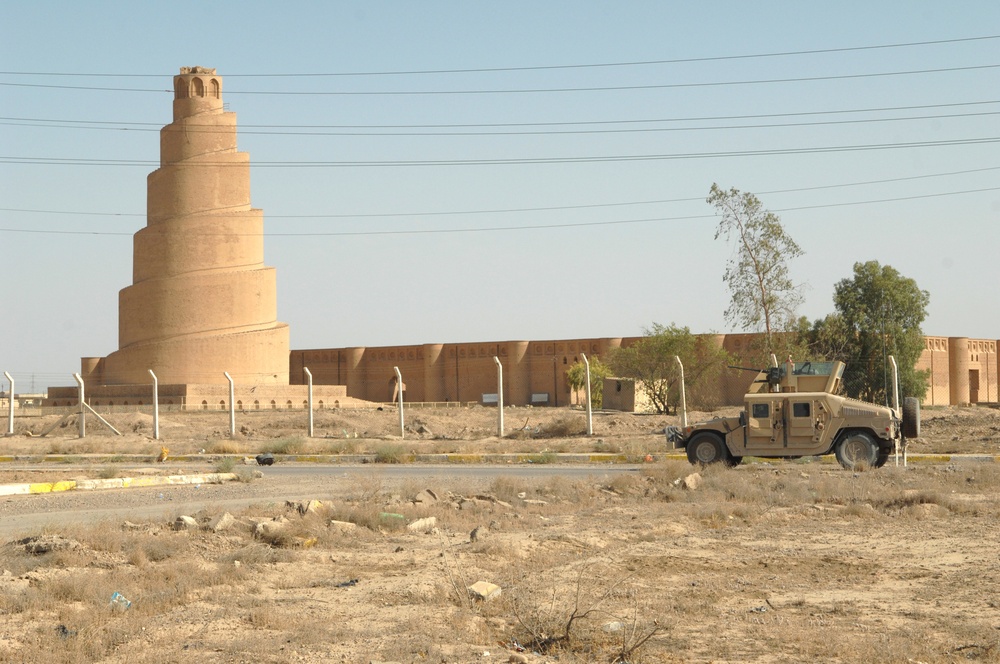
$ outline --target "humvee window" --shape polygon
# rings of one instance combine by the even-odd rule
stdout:
[[[769,417],[769,404],[763,403],[759,404],[753,404],[752,409],[752,417],[757,418],[765,418]]]
[[[793,403],[792,410],[793,408],[793,417],[810,417],[810,403],[806,402],[804,403]]]
[[[833,371],[835,362],[810,362],[808,361],[796,366],[793,371],[793,375],[830,375]]]

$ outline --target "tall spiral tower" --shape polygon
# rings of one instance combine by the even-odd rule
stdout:
[[[222,78],[209,68],[184,67],[174,79],[173,121],[160,130],[160,167],[147,177],[147,225],[133,236],[133,283],[119,292],[119,349],[104,358],[100,379],[106,385],[146,383],[152,369],[163,384],[201,384],[226,383],[225,371],[241,384],[288,384],[289,358],[289,332],[287,324],[277,321],[276,271],[263,265],[263,211],[251,207],[249,154],[237,150],[237,115],[224,109],[222,98]]]

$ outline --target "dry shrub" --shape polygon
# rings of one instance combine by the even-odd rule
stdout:
[[[530,483],[526,480],[516,477],[502,476],[498,476],[490,483],[488,491],[490,494],[505,502],[514,503],[519,500],[519,494],[523,494],[526,496],[533,492],[534,483]]]
[[[56,575],[39,585],[40,594],[44,602],[52,606],[77,602],[92,602],[96,598],[106,595],[110,598],[111,592],[105,592],[107,585],[104,575],[95,573],[91,570],[83,569],[73,569],[62,574]]]
[[[358,453],[358,441],[351,439],[342,439],[329,438],[321,440],[323,441],[316,444],[316,449],[317,453],[322,453],[338,455],[352,455]]]
[[[298,454],[305,453],[308,448],[308,443],[305,437],[299,436],[292,436],[278,438],[268,441],[261,442],[257,444],[257,451],[264,453],[269,452],[273,454]]]
[[[570,479],[562,476],[554,476],[545,479],[545,484],[537,486],[535,493],[541,498],[550,502],[548,509],[555,507],[552,503],[567,503],[573,507],[592,505],[601,491],[591,481]]]
[[[582,436],[586,435],[586,423],[582,417],[576,417],[564,416],[556,419],[541,426],[533,432],[533,437],[538,438],[558,438],[574,436]]]
[[[381,471],[374,471],[367,473],[352,474],[349,479],[349,489],[347,499],[363,503],[370,503],[381,499],[384,491],[385,483],[385,478]]]
[[[207,444],[205,448],[206,453],[213,454],[235,454],[244,455],[249,452],[250,447],[245,441],[233,439],[222,439],[213,441]]]
[[[702,469],[703,488],[694,493],[687,494],[691,500],[703,500],[702,492],[714,497],[721,502],[735,503],[754,508],[755,513],[781,507],[788,507],[812,502],[808,480],[795,472],[760,470],[749,468],[730,469],[720,464]]]
[[[120,476],[120,468],[113,464],[111,464],[96,471],[95,476],[100,479],[112,479]]]
[[[412,461],[412,455],[408,453],[406,447],[397,443],[383,443],[375,447],[374,454],[374,463],[397,464]]]
[[[213,468],[213,472],[218,473],[228,473],[233,472],[233,470],[236,465],[236,460],[232,457],[224,457],[216,462]]]
[[[109,553],[118,553],[122,552],[131,536],[128,532],[123,531],[119,524],[108,521],[103,521],[98,523],[84,524],[79,524],[65,528],[59,533],[64,537],[74,540],[82,544],[85,550]]]
[[[226,552],[218,557],[217,562],[232,567],[236,568],[235,563],[238,562],[242,565],[259,566],[291,561],[295,555],[291,552],[274,548],[261,543],[253,542],[232,551]]]
[[[645,495],[649,485],[649,481],[644,477],[638,474],[630,473],[628,474],[618,474],[613,476],[606,488],[618,494],[627,495]]]
[[[349,504],[338,505],[330,512],[330,516],[333,520],[349,522],[372,531],[383,532],[397,532],[404,531],[409,520],[406,516],[392,511],[388,511],[381,506],[371,503],[358,503],[353,505]]]
[[[236,481],[246,484],[251,483],[259,477],[258,472],[251,467],[242,466],[236,468],[233,472],[236,477]]]
[[[149,533],[143,533],[130,538],[123,548],[129,562],[137,566],[142,566],[151,562],[159,562],[174,558],[188,551],[190,546],[189,539],[176,536],[159,536]]]
[[[328,526],[329,518],[327,510],[321,512],[310,513],[280,522],[276,527],[257,533],[259,540],[274,547],[285,548],[311,548],[315,546],[326,546],[333,536]]]
[[[536,574],[521,574],[508,583],[509,588],[493,610],[507,612],[515,622],[515,639],[529,649],[546,655],[583,657],[587,661],[632,662],[648,640],[662,630],[655,618],[656,610],[644,586],[638,582],[625,570],[591,561],[553,574],[551,569],[543,578]]]

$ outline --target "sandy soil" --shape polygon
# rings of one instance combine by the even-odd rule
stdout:
[[[187,491],[218,491],[219,504],[194,515],[195,528],[175,530],[176,510],[45,530],[0,546],[0,661],[207,662],[509,662],[614,662],[915,662],[1000,661],[1000,464],[957,462],[853,473],[830,464],[797,461],[696,470],[684,462],[665,461],[617,477],[577,480],[500,478],[484,485],[456,479],[387,481],[377,470],[342,484],[313,486],[314,510],[303,512],[266,492],[267,480]],[[594,446],[593,438],[540,438],[545,427],[580,414],[530,412],[539,433],[511,440],[459,438],[458,431],[489,430],[497,412],[483,409],[482,419],[430,412],[415,414],[406,446]],[[999,416],[989,408],[925,410],[926,451],[997,453]],[[322,440],[365,447],[400,441],[390,433],[395,412],[337,413],[324,430],[346,429],[348,437]],[[653,445],[667,419],[613,414],[594,420],[604,446]],[[261,421],[237,441],[249,448],[303,434]],[[230,445],[204,416],[190,440],[170,434],[169,446]],[[253,508],[232,510],[233,522],[220,526],[224,498],[234,491],[269,496]],[[60,439],[8,438],[19,445],[123,444],[119,437],[66,437]],[[475,599],[467,589],[479,580],[494,583],[502,592],[490,600]],[[105,494],[126,508],[150,489]],[[133,602],[126,611],[112,610],[109,599],[116,590]],[[158,447],[141,429],[130,443]],[[435,521],[410,531],[407,526],[430,516]],[[415,502],[427,488],[439,499]]]

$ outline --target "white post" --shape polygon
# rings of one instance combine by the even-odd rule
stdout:
[[[158,380],[154,372],[150,369],[148,371],[153,380],[153,419],[154,439],[159,440],[158,398]]]
[[[900,416],[899,380],[898,377],[898,367],[894,356],[890,355],[889,360],[892,368],[893,384],[893,409],[896,413],[897,417]]]
[[[307,390],[308,410],[308,437],[314,437],[314,422],[313,399],[313,378],[309,369],[303,366],[303,370],[307,377],[308,391]]]
[[[587,434],[588,436],[593,435],[592,406],[591,397],[590,370],[589,361],[583,352],[581,356],[585,365],[585,374],[586,384],[585,388],[586,400],[586,412]]]
[[[394,371],[397,379],[398,405],[399,417],[400,435],[401,439],[405,437],[404,418],[403,384],[400,371],[398,367],[394,367]]]
[[[85,392],[84,383],[79,373],[74,373],[73,376],[79,387],[79,403],[80,407],[79,424],[79,437],[84,439],[86,431],[86,417]]]
[[[235,398],[234,381],[228,372],[223,372],[229,383],[229,399],[230,421],[230,437],[235,439]]]
[[[900,409],[899,387],[898,372],[898,366],[894,357],[890,354],[889,359],[891,364],[893,375],[893,409],[897,418],[903,418]],[[899,457],[900,447],[898,437],[894,444],[895,465],[899,466]],[[907,458],[906,449],[904,445],[903,452],[903,462],[904,468],[907,464]]]
[[[679,367],[680,377],[681,423],[681,427],[683,428],[687,427],[686,398],[684,371],[683,364],[679,356],[675,356],[675,359]]]
[[[503,375],[501,363],[497,356],[494,356],[494,360],[497,367],[497,380],[498,410],[498,435],[501,439],[504,435],[504,423],[503,400],[503,384],[502,375]]]
[[[9,397],[8,401],[9,405],[8,424],[8,435],[13,435],[14,431],[14,380],[9,372],[5,371],[4,375],[10,383]]]

